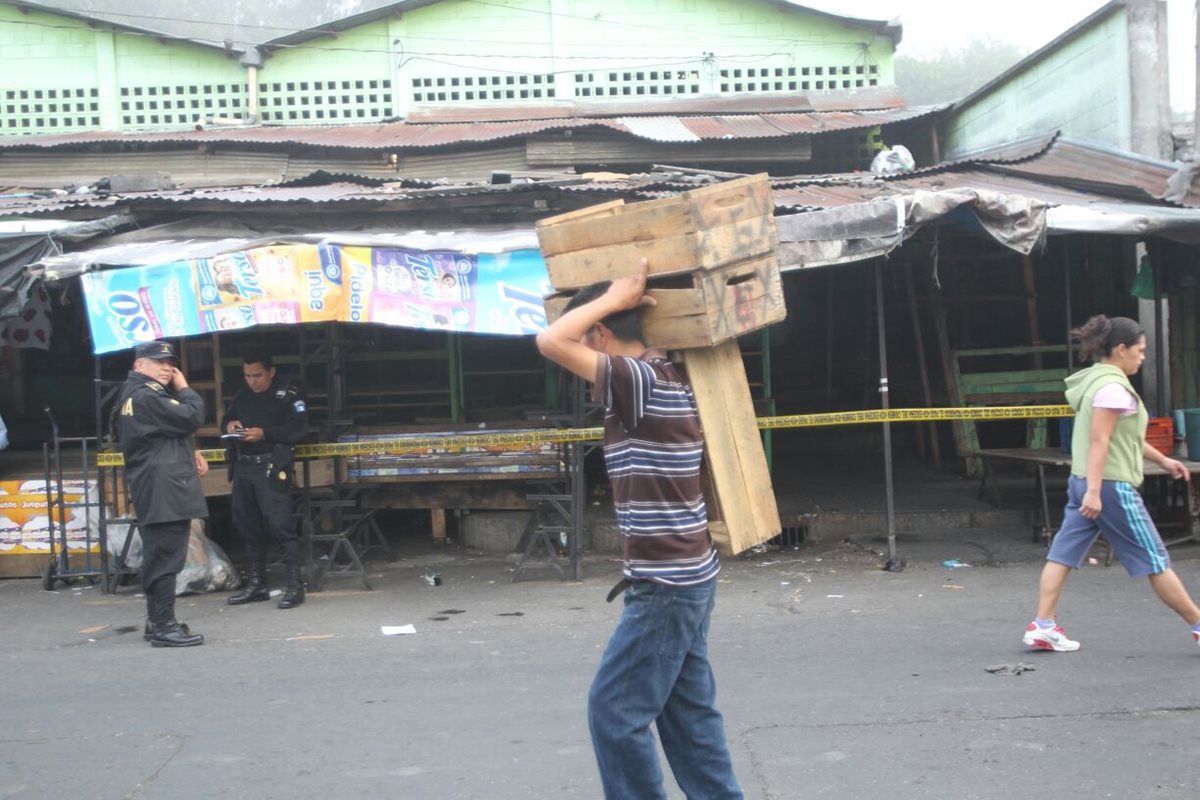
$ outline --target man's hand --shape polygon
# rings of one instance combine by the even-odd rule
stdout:
[[[647,258],[641,258],[637,273],[631,276],[614,279],[606,293],[607,298],[615,305],[614,311],[621,311],[644,306],[653,307],[656,303],[656,299],[645,294],[648,272],[648,262]]]
[[[195,462],[198,473],[201,478],[207,475],[209,471],[209,464],[202,454],[198,450],[195,453]]]
[[[172,367],[171,376],[169,386],[173,391],[179,391],[189,387],[185,376],[177,367]]]
[[[252,443],[263,441],[264,437],[264,430],[260,427],[252,427],[244,429],[244,435],[243,442]]]
[[[1080,511],[1081,515],[1090,520],[1094,520],[1098,518],[1102,510],[1102,503],[1099,491],[1088,490],[1085,494],[1080,505]]]
[[[244,427],[240,420],[231,420],[227,423],[225,432],[231,434],[236,432]]]

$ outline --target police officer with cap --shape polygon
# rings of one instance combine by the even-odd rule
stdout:
[[[194,434],[204,421],[204,402],[174,363],[176,355],[171,343],[153,340],[136,346],[133,367],[122,387],[113,410],[113,428],[124,459],[126,477],[143,544],[141,579],[149,611],[145,635],[154,647],[185,647],[203,644],[204,637],[194,633],[175,619],[175,578],[185,565],[192,519],[206,518],[209,513],[200,480],[209,467],[196,448]]]
[[[230,471],[234,524],[246,546],[249,560],[249,582],[242,591],[229,597],[227,601],[232,606],[269,599],[266,576],[266,554],[269,539],[276,543],[286,570],[287,587],[277,606],[282,609],[294,607],[304,602],[304,584],[301,570],[299,537],[292,517],[293,457],[291,445],[300,441],[307,433],[307,411],[305,402],[296,388],[276,373],[272,356],[254,348],[243,355],[245,385],[229,405],[222,427],[227,440],[232,441]]]

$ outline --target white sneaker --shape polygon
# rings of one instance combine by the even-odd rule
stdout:
[[[1059,652],[1065,652],[1076,651],[1080,649],[1080,643],[1069,639],[1062,628],[1056,624],[1053,628],[1040,628],[1036,622],[1031,622],[1024,633],[1023,642],[1028,647]]]

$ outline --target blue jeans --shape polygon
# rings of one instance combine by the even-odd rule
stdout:
[[[655,723],[676,782],[690,800],[740,800],[743,796],[733,772],[722,716],[715,706],[716,685],[707,654],[707,638],[717,583],[715,578],[697,586],[673,587],[640,580],[626,590],[624,613],[606,649],[589,694],[589,725],[605,796],[611,800],[653,800],[667,797],[650,723]]]

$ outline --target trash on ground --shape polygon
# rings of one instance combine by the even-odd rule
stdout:
[[[382,634],[387,636],[416,634],[416,630],[414,624],[408,624],[396,626],[381,626],[381,630]]]
[[[82,634],[92,634],[97,633],[106,629],[110,626],[106,624],[104,625],[99,625],[86,628],[80,630],[79,633]]]
[[[943,588],[950,589],[961,590],[965,588],[964,586],[955,584],[947,583],[948,584],[943,584]]]
[[[1099,564],[1099,560],[1093,557],[1090,557],[1086,560],[1088,560],[1088,564],[1091,565],[1095,566]]]
[[[845,596],[841,594],[826,594],[827,599],[841,599]]]
[[[326,640],[335,638],[336,634],[307,634],[293,637],[288,637],[285,641],[305,641]]]
[[[428,574],[423,576],[428,585],[433,586],[438,586],[442,585],[442,579],[440,575],[436,574]]]
[[[269,597],[275,597],[280,595],[283,593],[281,589],[274,589],[269,591]]]
[[[948,559],[943,561],[943,566],[947,568],[955,568],[969,567],[973,566],[957,559]]]
[[[1018,676],[1025,672],[1034,671],[1035,667],[1028,663],[1021,662],[1014,664],[1002,664],[990,666],[984,669],[991,674],[1004,675],[1011,675]]]

